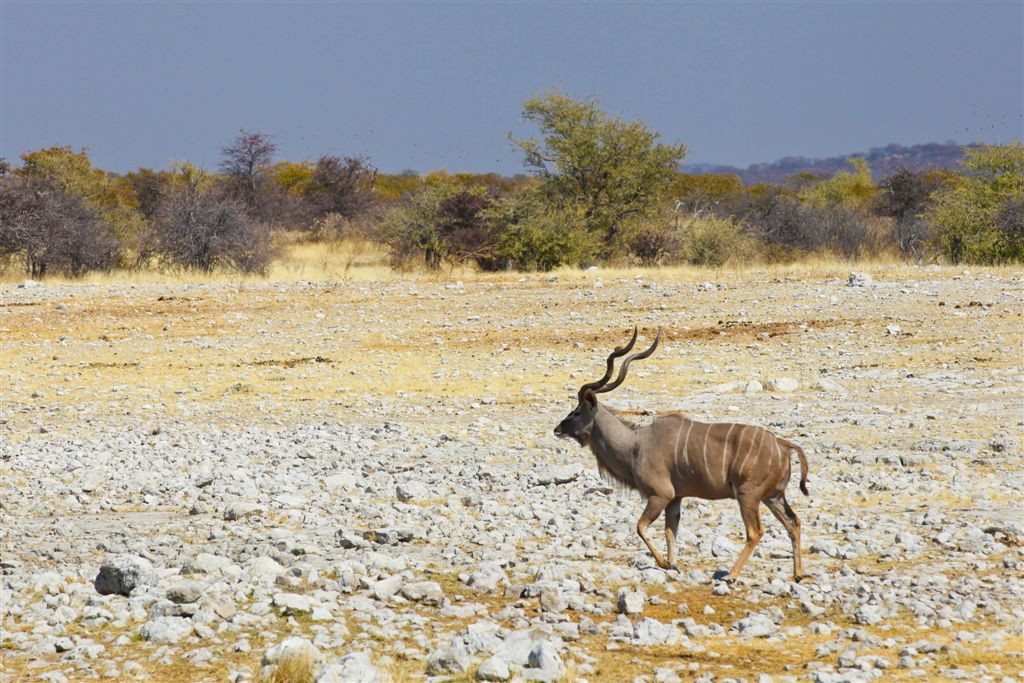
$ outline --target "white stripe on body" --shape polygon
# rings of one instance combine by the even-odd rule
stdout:
[[[675,444],[673,452],[673,458],[676,462],[678,459],[678,447],[682,430],[685,425],[685,418],[677,431],[677,435],[675,440]]]
[[[730,427],[723,443],[722,462],[722,485],[725,485],[728,480],[727,473],[727,468],[728,460],[727,455],[729,448],[729,437],[736,425],[734,422]]]
[[[750,447],[745,454],[739,468],[738,467],[737,477],[741,476],[747,460],[752,452],[757,450],[759,448],[760,440],[763,440],[764,430],[759,430],[758,436],[753,439]]]
[[[691,421],[685,437],[684,438],[684,451],[683,455],[687,471],[690,471],[690,465],[688,455],[688,448],[690,433],[695,423]]]
[[[707,460],[707,442],[711,427],[715,425],[708,425],[705,431],[705,435],[703,443],[703,449],[704,475],[708,477],[709,482],[710,484],[710,475],[709,468]]]

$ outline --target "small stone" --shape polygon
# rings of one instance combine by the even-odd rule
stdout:
[[[759,615],[754,615],[740,620],[733,625],[741,635],[749,637],[768,637],[777,634],[780,629],[776,624],[766,617]]]
[[[734,557],[738,554],[740,547],[727,537],[719,535],[712,540],[711,552],[714,557],[719,558],[730,558]]]
[[[255,503],[243,501],[237,501],[230,504],[224,509],[223,518],[228,521],[235,521],[254,514],[261,514],[265,511],[262,506]]]
[[[396,496],[400,502],[410,502],[416,500],[424,500],[430,497],[430,493],[426,486],[417,482],[405,482],[400,484],[396,488]]]
[[[306,614],[311,612],[313,608],[313,601],[309,596],[292,593],[278,593],[273,596],[272,604],[280,610],[282,615],[286,616],[296,614]]]
[[[795,379],[788,377],[778,377],[767,379],[764,384],[765,388],[770,392],[783,393],[789,393],[795,391],[799,388],[799,382]]]
[[[370,546],[370,542],[365,539],[359,534],[353,531],[346,529],[338,529],[335,533],[335,540],[338,546],[345,548],[361,548]]]
[[[336,662],[326,666],[315,679],[315,683],[382,683],[385,679],[385,673],[373,664],[366,652],[354,652],[346,655]]]
[[[643,618],[636,625],[634,635],[634,643],[641,646],[664,645],[672,645],[679,641],[682,635],[674,625],[662,623],[652,618]]]
[[[428,657],[426,671],[428,675],[443,675],[463,673],[467,671],[471,663],[468,653],[458,643],[448,647],[432,651]]]
[[[143,624],[139,633],[145,640],[159,644],[170,643],[177,643],[192,632],[192,625],[190,620],[184,617],[168,616],[162,616],[151,619]]]
[[[403,597],[414,602],[422,602],[428,605],[440,605],[444,598],[444,593],[439,583],[431,581],[409,583],[402,586],[400,592]]]
[[[541,589],[540,598],[540,607],[543,612],[559,613],[566,609],[567,604],[559,588],[555,587]]]
[[[853,287],[869,287],[873,282],[873,278],[868,274],[861,272],[851,272],[848,278],[848,286]]]
[[[529,667],[538,669],[546,674],[549,674],[559,678],[565,675],[566,671],[565,665],[560,657],[554,644],[547,640],[539,640],[531,650],[529,655],[528,662]]]
[[[631,590],[624,588],[618,592],[618,611],[623,614],[639,614],[643,611],[646,600],[646,594],[641,590]]]
[[[176,583],[167,589],[167,599],[175,603],[180,604],[194,603],[203,595],[204,589],[203,584],[198,581],[192,580],[187,580]]]
[[[496,655],[484,661],[477,670],[476,679],[482,681],[506,681],[510,679],[511,675],[508,665],[505,660]]]
[[[289,661],[298,669],[308,666],[308,674],[316,675],[319,671],[323,664],[323,656],[318,648],[309,640],[299,637],[288,637],[273,647],[264,652],[261,662],[262,666],[276,665],[280,666]]]
[[[402,574],[397,574],[385,579],[374,582],[370,587],[370,592],[377,600],[387,600],[397,593],[405,582],[406,578]]]
[[[583,473],[584,469],[582,465],[576,463],[572,464],[559,466],[546,466],[536,469],[534,473],[537,484],[542,486],[564,484],[574,481]]]

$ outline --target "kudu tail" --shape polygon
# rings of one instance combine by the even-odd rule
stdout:
[[[801,476],[799,486],[802,494],[810,496],[806,485],[808,472],[808,464],[806,456],[802,448],[795,444],[784,439],[779,439],[780,443],[791,450],[796,452],[800,460]]]
[[[801,477],[799,486],[801,491],[806,497],[809,493],[806,485],[808,472],[808,464],[806,456],[802,448],[792,443],[791,446],[797,453],[800,461],[801,473]]]

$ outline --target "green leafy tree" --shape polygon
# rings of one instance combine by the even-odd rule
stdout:
[[[385,216],[381,229],[382,238],[391,247],[393,262],[402,267],[419,255],[428,269],[437,270],[446,262],[455,264],[473,261],[483,264],[493,257],[496,241],[492,228],[493,224],[485,219],[485,211],[495,202],[484,186],[463,184],[446,175],[428,177],[424,188],[393,209]]]
[[[676,175],[679,162],[685,157],[685,145],[658,143],[659,135],[639,121],[626,121],[600,111],[595,98],[577,99],[557,91],[529,100],[523,106],[523,119],[539,128],[540,139],[520,139],[510,135],[510,140],[524,152],[526,165],[542,182],[542,195],[549,206],[548,213],[562,214],[568,218],[581,220],[586,231],[597,238],[600,244],[597,256],[607,258],[623,248],[625,235],[638,219],[652,212]]]
[[[984,264],[992,264],[1024,260],[1024,235],[1018,228],[1018,208],[1024,199],[1024,147],[1017,141],[1008,145],[980,146],[967,149],[962,174],[934,195],[934,203],[926,215],[935,228],[936,240],[940,251],[953,263],[966,262]]]
[[[859,210],[867,208],[878,190],[872,179],[868,162],[862,158],[855,157],[847,159],[854,171],[839,171],[830,178],[816,182],[812,178],[799,194],[801,200],[816,209],[822,209],[831,206],[841,206],[845,208]]]
[[[130,248],[134,248],[147,227],[139,206],[139,202],[131,183],[93,166],[86,147],[76,151],[69,146],[55,146],[22,154],[23,166],[15,172],[20,176],[40,180],[70,196],[80,198],[87,207],[97,212],[101,221],[107,225],[112,235]]]

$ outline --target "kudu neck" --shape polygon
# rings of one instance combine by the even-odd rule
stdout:
[[[638,443],[638,437],[634,428],[624,422],[608,409],[599,403],[589,436],[589,445],[601,465],[617,479],[628,485],[633,486],[632,471]]]

